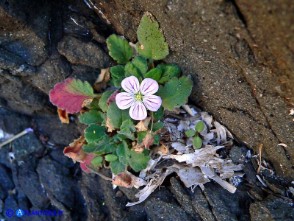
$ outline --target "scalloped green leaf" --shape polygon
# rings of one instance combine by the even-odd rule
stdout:
[[[180,78],[173,78],[169,81],[162,87],[161,86],[157,94],[161,97],[162,101],[162,106],[166,109],[171,111],[176,107],[180,106],[186,103],[187,103],[188,98],[192,91],[192,88],[193,84],[192,80],[187,77],[184,76]]]
[[[112,102],[109,106],[107,112],[107,117],[109,120],[109,122],[113,128],[118,129],[119,129],[122,124],[123,121],[127,119],[129,119],[129,115],[128,110],[122,110],[118,108],[115,102]]]
[[[102,95],[100,99],[98,104],[102,111],[105,112],[108,110],[108,106],[107,102],[109,97],[113,94],[114,91],[112,90],[108,90],[110,91],[105,91]]]
[[[147,71],[148,69],[148,64],[146,58],[145,58],[141,56],[137,56],[130,62],[128,62],[125,66],[125,70],[124,68],[125,73],[125,77],[131,76],[135,76],[140,79],[142,78]]]
[[[80,111],[85,104],[85,101],[94,99],[94,92],[92,87],[88,82],[84,82],[78,79],[68,78],[64,81],[56,84],[52,90],[50,90],[49,95],[51,103],[58,107],[59,108],[64,110],[69,113],[76,113]]]
[[[174,77],[179,77],[181,72],[181,70],[178,65],[174,64],[160,64],[156,67],[162,71],[162,73],[161,77],[158,81],[158,83],[163,84],[167,82]]]
[[[133,150],[130,150],[130,154],[128,160],[128,162],[131,168],[136,172],[138,172],[146,168],[149,160],[150,160],[149,153],[149,151],[145,149],[142,153],[138,153]]]
[[[100,156],[96,156],[91,162],[91,163],[94,167],[98,167],[102,166],[103,158]]]
[[[115,161],[110,162],[110,167],[113,174],[118,174],[125,171],[126,165],[125,165],[117,160]]]
[[[144,73],[144,78],[149,78],[153,79],[157,81],[159,81],[162,75],[162,70],[159,68],[154,68],[152,69],[145,74]]]
[[[118,134],[124,135],[127,138],[131,140],[134,140],[135,138],[134,133],[136,130],[135,126],[132,120],[130,119],[128,119],[123,121],[120,127],[120,131],[118,131]]]
[[[105,120],[105,114],[102,113],[102,112],[94,110],[90,110],[90,111],[84,113],[79,116],[79,121],[84,124],[88,125],[93,124],[95,123],[100,124]]]
[[[105,131],[105,127],[93,124],[91,125],[85,129],[85,138],[88,143],[93,143],[97,142],[103,138],[106,134]]]
[[[124,66],[120,65],[116,65],[118,66],[114,66],[110,68],[111,78],[113,85],[118,88],[121,87],[121,82],[125,77],[125,73]]]
[[[147,12],[143,15],[143,16],[140,22],[137,32],[138,42],[137,49],[139,54],[147,58],[150,58],[154,60],[159,60],[163,59],[169,54],[169,50],[168,45],[156,19],[153,17],[151,13]]]
[[[116,61],[120,64],[124,64],[128,62],[131,58],[133,55],[133,51],[129,44],[127,40],[120,36],[118,36],[114,34],[113,34],[109,36],[106,41],[109,52],[109,55]]]
[[[199,136],[195,136],[193,139],[192,144],[193,142],[193,147],[196,149],[198,149],[202,147],[202,140]]]

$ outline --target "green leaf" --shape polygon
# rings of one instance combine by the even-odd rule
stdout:
[[[158,83],[163,84],[167,82],[174,77],[179,77],[181,72],[180,68],[175,64],[161,64],[156,67],[161,70],[162,70],[162,74],[160,80],[159,79]]]
[[[92,143],[97,142],[101,139],[106,135],[105,132],[105,128],[101,126],[93,124],[91,125],[85,129],[85,138],[88,143]]]
[[[98,156],[94,158],[91,162],[91,163],[94,167],[98,167],[102,166],[103,158],[100,156]]]
[[[161,30],[160,30],[158,22],[155,19],[149,12],[146,12],[143,16],[141,20],[137,31],[138,41],[138,45],[137,49],[139,54],[147,58],[150,58],[154,60],[160,60],[165,58],[169,53],[168,45],[165,40],[165,38]]]
[[[154,131],[154,132],[159,130],[163,128],[164,127],[164,123],[162,122],[156,122],[158,123],[154,123],[152,131]]]
[[[98,104],[102,111],[105,112],[108,110],[107,99],[108,101],[108,99],[114,91],[110,90],[109,91],[105,91],[102,95],[100,99]]]
[[[153,144],[154,145],[159,145],[160,139],[160,135],[158,134],[154,134],[153,139],[154,139]]]
[[[105,160],[109,162],[115,161],[119,158],[115,155],[113,154],[107,154],[109,155],[105,155]]]
[[[193,142],[193,147],[196,149],[198,149],[202,147],[202,140],[199,136],[195,136],[193,139],[192,144]]]
[[[102,112],[94,110],[90,110],[90,111],[84,113],[79,116],[79,121],[82,123],[87,125],[96,123],[100,124],[105,120],[105,116]]]
[[[197,122],[197,124],[195,126],[195,130],[200,133],[201,132],[204,130],[205,126],[204,122],[202,121],[201,121]]]
[[[90,153],[94,152],[97,148],[97,144],[95,143],[88,143],[90,144],[85,144],[83,147],[84,152],[89,153]]]
[[[126,142],[123,142],[119,144],[116,150],[116,153],[119,159],[119,163],[120,162],[126,165],[128,161],[129,155],[129,151],[130,151]]]
[[[161,107],[155,112],[153,112],[154,121],[156,121],[154,122],[158,121],[162,119],[164,115],[164,111],[163,107]]]
[[[124,66],[120,65],[116,65],[118,66],[114,66],[110,68],[111,77],[113,85],[118,88],[121,87],[121,82],[125,77],[125,75]]]
[[[126,137],[131,140],[135,140],[134,133],[136,130],[135,126],[132,120],[130,119],[128,119],[123,121],[120,127],[120,131],[118,131],[118,134],[124,135]]]
[[[127,40],[124,39],[124,38],[113,34],[108,37],[106,41],[109,52],[109,55],[116,61],[120,64],[124,64],[128,62],[131,58],[133,54],[133,51],[129,44]]]
[[[180,106],[186,103],[190,94],[191,94],[193,84],[191,80],[184,76],[180,78],[174,78],[167,82],[164,86],[160,88],[157,94],[161,97],[162,101],[162,106],[166,109],[171,111],[176,107]]]
[[[185,130],[185,135],[188,137],[193,137],[196,133],[196,131],[191,129],[186,131]]]
[[[125,171],[125,167],[127,167],[122,163],[116,160],[117,161],[110,162],[110,167],[113,174],[118,174]]]
[[[148,68],[147,60],[143,57],[139,56],[137,56],[130,62],[128,62],[125,66],[125,70],[124,68],[125,73],[125,77],[131,76],[135,76],[140,79],[141,79],[146,72],[147,72]]]
[[[138,132],[137,135],[137,140],[139,144],[143,142],[143,140],[147,134],[147,131],[140,131],[142,132]]]
[[[142,153],[138,153],[133,150],[130,150],[130,155],[128,160],[129,164],[134,171],[137,172],[138,172],[146,168],[149,160],[150,160],[149,153],[149,151],[145,149]]]
[[[107,117],[109,120],[109,122],[113,128],[117,129],[120,128],[121,125],[124,120],[129,119],[129,115],[128,110],[122,110],[118,108],[115,102],[112,102],[109,106],[107,112]]]
[[[145,74],[144,73],[144,78],[151,78],[157,81],[159,81],[161,77],[162,73],[162,70],[159,68],[154,68],[152,69]]]

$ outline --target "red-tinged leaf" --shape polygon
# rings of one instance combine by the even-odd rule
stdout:
[[[84,106],[91,100],[94,98],[94,94],[93,89],[89,83],[87,82],[82,82],[81,80],[70,78],[69,78],[64,81],[56,84],[52,90],[49,93],[51,103],[58,107],[59,108],[64,110],[68,113],[75,113],[79,112],[82,108]]]
[[[80,166],[83,171],[87,173],[90,173],[91,171],[88,166],[91,165],[92,160],[95,158],[95,154],[91,154],[93,153],[89,154],[86,154],[86,156],[83,161],[83,162],[80,163]]]

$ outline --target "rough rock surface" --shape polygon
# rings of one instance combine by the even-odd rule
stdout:
[[[154,1],[138,0],[121,1],[75,0],[66,1],[52,0],[39,1],[35,0],[6,0],[0,2],[0,129],[15,134],[28,127],[34,128],[35,132],[24,137],[0,149],[0,220],[6,218],[5,211],[9,209],[58,209],[63,211],[63,216],[52,220],[249,220],[292,220],[291,205],[287,197],[294,197],[286,186],[294,178],[293,167],[294,152],[293,148],[294,130],[293,117],[288,115],[293,103],[293,28],[293,5],[291,0],[285,0],[277,2],[261,2],[240,0],[230,1],[218,0],[202,1],[158,0]],[[113,190],[110,183],[94,175],[81,174],[79,167],[62,155],[62,148],[80,135],[83,128],[78,128],[73,116],[69,125],[62,125],[57,118],[55,109],[49,102],[48,93],[54,84],[68,77],[76,77],[93,83],[100,72],[101,68],[111,65],[111,59],[106,55],[105,38],[114,32],[123,35],[130,40],[136,41],[136,30],[141,17],[145,11],[150,11],[159,21],[170,47],[170,55],[166,61],[178,64],[186,75],[191,75],[194,82],[194,90],[190,100],[211,114],[230,129],[239,140],[246,143],[257,152],[259,144],[264,144],[262,156],[269,160],[280,177],[272,176],[268,170],[258,175],[263,178],[263,185],[257,177],[255,160],[246,159],[248,148],[236,146],[229,153],[235,163],[244,163],[244,176],[236,194],[232,195],[213,183],[207,185],[204,191],[198,188],[192,192],[184,187],[177,178],[171,177],[142,204],[129,208],[125,206],[127,202],[134,201],[136,191],[122,188]],[[30,217],[25,220],[40,220],[40,217]],[[11,152],[15,153],[15,160],[11,159]],[[287,146],[277,146],[284,142]],[[9,220],[19,220],[15,216]],[[46,217],[41,217],[45,220],[53,219]]]
[[[253,2],[241,1],[179,1],[175,0],[161,1],[115,1],[105,2],[95,1],[97,7],[101,9],[108,21],[114,26],[116,31],[134,41],[136,40],[136,28],[144,11],[149,11],[157,18],[165,35],[171,50],[171,54],[166,61],[177,63],[182,69],[184,74],[191,75],[194,81],[194,91],[191,100],[209,112],[224,124],[241,140],[257,151],[257,147],[262,143],[264,147],[264,156],[273,163],[275,169],[280,176],[294,178],[293,167],[294,163],[294,126],[292,118],[289,114],[289,106],[285,99],[293,96],[290,85],[282,87],[278,79],[286,75],[293,79],[293,16],[293,5],[291,1],[259,3],[255,6]],[[287,147],[278,146],[279,143],[285,143]],[[280,23],[284,24],[276,30]],[[255,17],[256,13],[259,17]]]

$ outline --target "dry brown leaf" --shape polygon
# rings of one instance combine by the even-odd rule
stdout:
[[[140,178],[135,176],[132,174],[128,172],[123,172],[115,176],[114,177],[112,180],[112,184],[118,186],[129,188],[135,187],[136,188],[140,188],[138,187],[148,184],[144,180]]]
[[[59,118],[62,123],[69,124],[69,120],[68,113],[66,111],[59,108],[58,107],[57,111]]]
[[[106,125],[105,125],[107,128],[107,132],[111,132],[115,130],[115,128],[111,125],[110,120],[107,116],[106,121]]]
[[[193,186],[199,186],[202,188],[205,183],[210,182],[210,180],[206,177],[204,175],[199,168],[194,168],[182,166],[176,173],[177,173],[181,180],[185,185],[188,189],[189,188]]]
[[[145,120],[141,120],[135,127],[139,133],[141,131],[146,131],[148,130],[148,126],[150,122],[151,118],[149,117],[148,116]]]
[[[132,143],[132,148],[135,152],[140,153],[142,153],[144,150],[145,149],[143,143],[139,144],[135,142]]]
[[[149,149],[151,145],[152,146],[154,142],[154,137],[152,133],[150,132],[148,132],[144,138],[142,142],[145,148]]]
[[[82,149],[82,147],[85,143],[85,138],[82,136],[77,139],[76,139],[71,143],[70,143],[68,147],[65,147],[63,151],[64,155],[72,159],[73,161],[78,162],[83,162],[86,156],[86,154]]]
[[[101,69],[100,73],[97,79],[94,84],[94,88],[97,92],[101,92],[102,91],[106,88],[107,84],[107,83],[110,79],[110,75],[109,68],[105,68],[107,69]]]
[[[155,148],[154,147],[154,152],[157,153],[162,154],[160,155],[165,155],[169,154],[169,149],[166,145],[162,144],[162,145]]]
[[[94,98],[88,98],[90,99],[85,99],[82,104],[82,107],[85,107],[92,103],[93,99]]]

